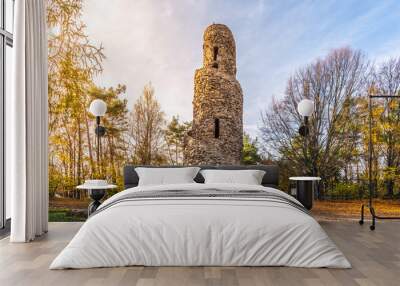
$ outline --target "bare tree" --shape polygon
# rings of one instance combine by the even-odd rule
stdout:
[[[325,58],[317,60],[313,63],[299,70],[288,80],[285,97],[278,101],[274,100],[271,109],[262,112],[261,117],[263,125],[260,129],[262,139],[268,151],[283,160],[290,162],[291,174],[297,174],[306,173],[320,176],[325,180],[337,177],[346,162],[343,158],[349,158],[351,152],[355,150],[360,139],[360,132],[353,119],[357,116],[355,100],[357,94],[364,90],[369,66],[361,52],[346,48],[332,50]],[[315,111],[310,120],[310,133],[306,140],[298,135],[298,129],[303,119],[297,110],[297,103],[307,97],[315,102]]]
[[[165,161],[165,157],[163,153],[165,120],[165,115],[162,111],[159,103],[154,96],[154,89],[150,82],[144,87],[142,96],[137,100],[133,107],[131,118],[131,131],[130,133],[133,145],[133,162],[136,163],[145,165],[150,164],[160,164]]]

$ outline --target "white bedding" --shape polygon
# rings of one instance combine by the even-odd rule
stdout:
[[[51,264],[50,269],[104,267],[135,265],[158,266],[276,266],[351,268],[350,264],[321,227],[311,216],[289,205],[260,199],[232,198],[187,198],[183,199],[169,198],[157,198],[135,201],[123,201],[103,210],[86,221],[72,240]],[[198,183],[160,186],[147,186],[132,188],[119,193],[105,201],[100,208],[131,192],[162,190],[203,190],[207,188],[213,188],[233,190],[263,190],[282,195],[294,201],[292,197],[278,190],[261,186],[232,184],[199,184]]]

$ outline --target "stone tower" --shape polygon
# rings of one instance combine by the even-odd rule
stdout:
[[[188,132],[185,141],[184,157],[186,165],[195,165],[210,164],[217,165],[221,164],[233,165],[240,164],[243,140],[243,96],[241,87],[239,83],[236,79],[236,53],[235,42],[231,31],[226,25],[220,24],[212,24],[204,31],[203,58],[203,67],[196,70],[194,80],[193,119],[193,123],[192,130]]]

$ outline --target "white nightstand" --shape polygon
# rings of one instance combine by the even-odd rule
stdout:
[[[77,186],[77,189],[83,189],[88,191],[89,195],[93,201],[89,204],[88,209],[88,216],[90,216],[99,207],[101,203],[100,201],[105,195],[108,189],[113,189],[118,187],[115,185],[110,184],[104,185],[97,185],[85,183],[81,185]]]

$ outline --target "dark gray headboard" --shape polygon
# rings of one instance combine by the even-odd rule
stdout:
[[[239,166],[198,166],[202,169],[210,169],[233,170],[244,170],[249,169],[264,170],[266,173],[263,178],[262,182],[262,186],[273,187],[277,188],[279,181],[279,167],[275,165],[241,165]],[[140,166],[128,165],[124,167],[124,188],[126,189],[138,186],[139,179],[138,175],[134,169],[136,167],[155,167],[153,166]],[[204,179],[200,173],[193,179],[198,183],[204,183]],[[173,168],[180,167],[182,166],[158,166],[161,168]]]

